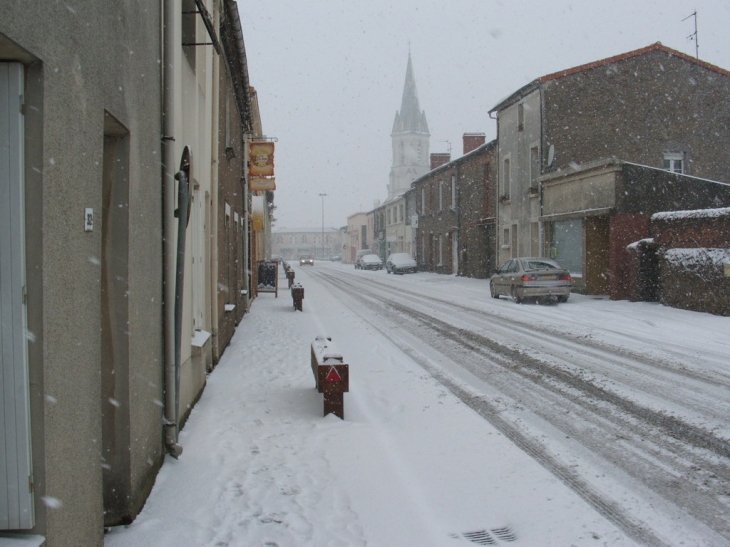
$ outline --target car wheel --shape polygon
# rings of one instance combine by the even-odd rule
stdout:
[[[494,283],[490,282],[490,293],[492,298],[498,299],[500,295],[497,293],[495,288]]]
[[[511,290],[512,297],[514,301],[514,302],[518,304],[522,302],[522,298],[518,295],[517,290],[515,286],[513,286]]]
[[[560,303],[564,303],[568,301],[569,295],[562,295],[557,297],[557,301]]]

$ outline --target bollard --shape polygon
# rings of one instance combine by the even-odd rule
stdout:
[[[291,292],[293,304],[295,310],[303,311],[304,289],[302,285],[298,283],[291,284]]]
[[[311,346],[311,365],[315,380],[317,391],[324,394],[324,407],[323,416],[332,413],[344,420],[344,392],[349,392],[349,365],[343,362],[343,358],[328,336],[317,336]]]
[[[288,268],[286,271],[286,276],[288,281],[288,285],[290,289],[294,283],[295,276],[295,272],[292,268]]]

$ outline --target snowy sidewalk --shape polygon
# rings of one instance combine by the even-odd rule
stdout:
[[[375,334],[313,279],[306,278],[304,312],[294,312],[288,290],[281,290],[278,299],[271,294],[259,295],[212,375],[179,440],[185,449],[179,460],[167,458],[144,510],[131,526],[114,528],[106,537],[106,547],[395,546],[523,545],[528,546],[635,545],[614,526],[455,397],[390,342]],[[310,344],[318,334],[330,335],[350,366],[350,392],[345,395],[345,421],[332,416],[322,418],[323,397],[315,391],[309,359]]]

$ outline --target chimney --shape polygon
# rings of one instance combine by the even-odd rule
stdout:
[[[466,154],[474,150],[486,142],[486,138],[485,133],[463,133],[463,154]]]
[[[450,153],[430,153],[430,169],[432,170],[445,164],[450,161]]]

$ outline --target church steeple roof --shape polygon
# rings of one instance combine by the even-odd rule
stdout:
[[[429,133],[425,112],[420,110],[410,51],[409,51],[407,67],[401,106],[401,110],[396,112],[392,134],[414,132],[428,135]]]

